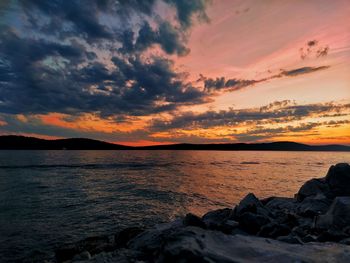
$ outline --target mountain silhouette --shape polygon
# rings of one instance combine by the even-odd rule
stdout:
[[[232,151],[246,151],[250,150],[259,151],[350,151],[350,146],[340,145],[310,145],[293,142],[252,143],[238,143],[208,144],[189,144],[185,143],[179,144],[159,145],[151,146],[142,146],[134,147],[110,143],[102,141],[84,138],[74,138],[50,140],[42,139],[33,137],[29,137],[12,135],[4,135],[0,137],[0,149],[15,150],[209,150]]]

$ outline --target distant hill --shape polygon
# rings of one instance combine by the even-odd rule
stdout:
[[[122,150],[131,148],[131,147],[95,140],[83,138],[72,138],[66,139],[48,140],[31,137],[18,136],[10,135],[5,136],[0,136],[0,149],[12,149],[35,150]]]
[[[234,151],[247,151],[251,150],[258,151],[350,151],[350,146],[338,145],[324,145],[316,146],[298,143],[292,142],[273,142],[271,143],[236,143],[232,144],[228,143],[222,144],[180,144],[166,145],[146,146],[141,149],[158,150],[211,150]]]
[[[75,138],[51,140],[42,139],[31,137],[8,135],[0,136],[0,149],[23,150],[209,150],[232,151],[245,151],[249,150],[262,151],[350,151],[350,146],[338,145],[325,145],[315,146],[291,142],[256,143],[214,144],[181,144],[161,145],[151,146],[135,147],[127,146],[89,139],[83,138]]]

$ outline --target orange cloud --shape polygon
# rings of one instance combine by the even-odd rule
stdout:
[[[75,117],[66,114],[56,113],[51,113],[43,115],[34,115],[41,120],[43,124],[51,125],[59,127],[72,129],[86,131],[93,131],[109,133],[116,132],[131,132],[137,130],[146,128],[146,118],[130,117],[125,120],[118,122],[118,120],[111,118],[102,119],[96,115],[88,113]]]

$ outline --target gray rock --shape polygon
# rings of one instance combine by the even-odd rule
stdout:
[[[277,240],[283,242],[291,244],[303,244],[303,243],[299,237],[292,234],[288,234],[290,235],[277,237]]]
[[[322,179],[312,179],[308,181],[301,187],[296,195],[297,199],[299,202],[304,200],[305,198],[309,197],[313,197],[318,195],[322,195],[325,197],[331,197],[330,189],[329,186],[324,178],[320,178]]]
[[[315,242],[317,241],[317,237],[313,235],[307,234],[309,235],[307,235],[302,238],[301,237],[302,242],[308,243],[309,242]]]
[[[330,199],[320,196],[317,195],[313,197],[308,197],[306,198],[301,202],[297,205],[297,214],[302,215],[300,216],[310,217],[319,216],[317,215],[323,214],[327,212],[332,202]]]
[[[334,195],[337,196],[350,196],[350,165],[346,163],[340,163],[333,166],[331,166],[327,174],[325,179]]]
[[[269,223],[270,223],[270,219],[261,215],[258,215],[250,212],[246,212],[241,215],[238,220],[239,224],[239,227],[246,232],[252,234],[257,234],[262,227],[263,226]]]
[[[264,203],[265,208],[266,208],[271,211],[288,211],[290,212],[295,210],[297,204],[294,198],[276,197],[272,197],[267,200],[265,200],[265,205]]]
[[[260,208],[260,210],[264,209],[264,207],[263,205],[255,195],[251,193],[250,193],[245,197],[240,201],[240,202],[234,209],[234,215],[236,219],[246,212],[257,213],[257,208]]]
[[[75,261],[80,261],[89,260],[91,259],[91,255],[88,251],[84,251],[79,254],[75,256],[74,256],[72,260]]]
[[[344,233],[342,231],[329,229],[327,231],[323,232],[317,237],[317,241],[320,242],[338,242],[344,239],[349,237]]]
[[[118,247],[125,247],[130,240],[138,235],[144,231],[145,230],[139,227],[130,227],[122,230],[116,234],[115,235],[114,237],[115,241],[115,246]]]
[[[337,229],[342,229],[350,225],[350,197],[336,197],[330,207],[326,214],[318,216],[316,220],[316,227],[322,229],[327,229],[331,227],[333,227]]]
[[[271,222],[271,223],[264,225],[260,230],[257,235],[263,237],[276,238],[279,236],[284,236],[288,235],[291,231],[291,229],[287,226],[283,224],[276,224],[275,222]]]
[[[220,209],[208,212],[202,218],[203,221],[208,227],[215,226],[222,223],[223,221],[228,220],[232,212],[232,209],[226,208],[224,209]]]
[[[203,222],[201,218],[193,214],[189,213],[188,213],[183,220],[183,224],[186,226],[195,226],[200,227],[205,229],[206,228],[206,224]]]
[[[163,247],[159,252],[158,262],[231,262],[297,262],[348,262],[350,251],[350,247],[337,244],[327,244],[322,245],[311,243],[303,245],[291,244],[274,240],[249,236],[242,236],[238,235],[232,236],[223,234],[219,232],[205,231],[199,228],[192,228],[188,227],[172,235],[166,240]]]

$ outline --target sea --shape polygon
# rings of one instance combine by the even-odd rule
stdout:
[[[147,227],[158,223],[167,222],[190,212],[201,216],[210,210],[233,206],[247,194],[251,192],[260,198],[274,196],[293,197],[303,183],[308,179],[325,176],[330,166],[340,162],[350,162],[350,152],[299,152],[241,151],[108,151],[62,151],[0,151],[0,262],[33,262],[53,258],[55,249],[71,242],[75,242],[91,236],[102,235],[111,235],[119,230],[129,226]]]

